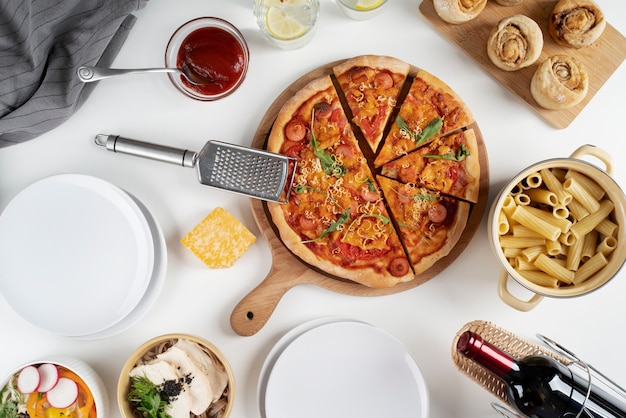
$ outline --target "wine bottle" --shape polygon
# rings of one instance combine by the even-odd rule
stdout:
[[[456,348],[458,352],[485,368],[500,378],[505,384],[509,403],[519,411],[523,416],[531,418],[564,418],[568,417],[593,418],[626,418],[626,400],[590,383],[589,377],[579,373],[574,373],[565,365],[557,360],[545,355],[532,355],[518,359],[485,341],[478,335],[467,330],[459,337]]]

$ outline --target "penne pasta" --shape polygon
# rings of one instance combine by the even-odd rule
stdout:
[[[523,270],[527,271],[529,270],[533,270],[537,271],[537,267],[531,262],[527,260],[522,256],[518,256],[515,260],[515,268],[518,270]]]
[[[607,260],[601,252],[597,253],[581,266],[575,274],[573,284],[579,284],[583,282],[592,276],[601,269],[608,264]]]
[[[546,250],[544,245],[537,245],[539,246],[534,246],[526,248],[521,251],[521,255],[528,261],[533,263],[540,254],[545,254]]]
[[[505,235],[500,237],[500,246],[503,248],[525,248],[537,246],[545,246],[546,239],[542,237],[538,238],[530,237],[517,237],[509,235]]]
[[[572,200],[572,196],[564,189],[562,183],[553,173],[550,169],[542,169],[540,171],[543,181],[547,188],[549,190],[555,193],[560,203],[566,205]]]
[[[596,212],[599,208],[600,204],[598,200],[593,197],[575,178],[571,177],[567,178],[563,184],[563,188],[572,195],[573,199],[577,200],[582,206],[590,212]]]
[[[507,234],[509,231],[510,227],[508,219],[506,215],[503,211],[501,211],[499,216],[498,229],[498,234],[501,235]]]
[[[514,200],[517,205],[520,205],[525,206],[530,204],[531,200],[529,196],[525,193],[519,193],[514,196]]]
[[[578,269],[581,262],[584,240],[575,240],[568,248],[566,256],[566,262],[565,267],[571,271],[575,271]]]
[[[596,231],[592,231],[583,238],[583,245],[581,255],[581,262],[585,262],[595,254],[596,247],[597,245],[598,235]]]
[[[510,217],[515,209],[516,205],[514,198],[512,195],[508,195],[503,199],[502,208],[502,212],[504,212],[510,219]]]
[[[617,241],[614,237],[610,236],[607,236],[599,243],[597,248],[596,251],[603,254],[605,256],[609,255],[610,253],[614,251],[617,246]]]
[[[571,231],[566,232],[568,233],[564,233],[560,235],[559,240],[562,244],[566,246],[570,246],[573,245],[576,240],[576,239],[571,232]]]
[[[610,236],[615,236],[618,228],[618,225],[608,219],[605,219],[599,223],[595,228],[596,231],[602,235],[609,237]]]
[[[589,211],[579,202],[577,200],[573,199],[566,207],[567,207],[573,217],[578,220],[583,218],[589,215]]]
[[[614,208],[614,204],[609,200],[606,199],[601,202],[598,210],[590,214],[576,223],[571,228],[572,234],[579,239],[592,231],[599,224],[608,217]]]
[[[528,175],[523,181],[529,189],[536,189],[536,188],[540,187],[543,181],[542,176],[537,172]]]
[[[534,262],[534,264],[538,269],[551,276],[566,284],[571,284],[574,279],[574,272],[566,268],[545,254],[540,254]]]
[[[546,253],[551,256],[557,256],[562,254],[562,247],[561,243],[557,240],[547,240],[546,243]]]
[[[557,197],[555,193],[545,189],[531,189],[526,191],[526,193],[530,199],[534,202],[546,204],[552,206],[557,206],[559,202]]]
[[[535,215],[531,210],[532,208],[528,206],[517,206],[511,217],[516,221],[543,236],[545,239],[556,240],[561,233],[561,229],[553,224]],[[536,209],[536,210],[541,212],[540,210]]]
[[[568,219],[561,219],[554,217],[551,211],[545,211],[531,206],[526,209],[537,217],[554,226],[558,227],[561,233],[565,233],[569,231],[572,225],[572,221]]]
[[[521,255],[523,249],[519,248],[505,247],[506,248],[502,248],[504,257],[508,259],[513,259]]]
[[[535,270],[517,270],[518,274],[527,280],[538,285],[546,287],[555,288],[559,287],[559,281],[555,278],[541,271]]]
[[[594,181],[585,175],[578,172],[574,170],[568,170],[565,175],[565,179],[570,178],[576,179],[576,181],[584,187],[596,200],[600,201],[604,196],[606,192],[603,188]]]
[[[520,237],[526,237],[543,238],[541,235],[534,231],[520,224],[516,224],[516,225],[511,226],[510,230],[513,236]]]
[[[565,206],[555,206],[552,211],[552,213],[556,218],[561,219],[568,219],[570,214],[570,213],[569,209]]]

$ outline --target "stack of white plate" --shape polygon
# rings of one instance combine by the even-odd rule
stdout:
[[[417,364],[401,343],[385,331],[366,323],[347,318],[323,318],[300,325],[283,336],[271,350],[262,366],[257,393],[261,418],[320,418],[343,418],[347,417],[372,418],[388,417],[401,418],[427,418],[429,413],[429,403],[427,387]]]
[[[125,330],[141,318],[155,301],[164,281],[167,258],[165,242],[161,229],[151,214],[141,202],[121,189],[101,179],[81,174],[63,174],[42,179],[28,186],[14,197],[0,216],[0,293],[19,315],[37,327],[63,336],[91,339],[107,337]]]

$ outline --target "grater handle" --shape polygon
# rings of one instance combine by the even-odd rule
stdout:
[[[97,134],[95,138],[95,143],[106,148],[107,150],[140,157],[182,166],[193,168],[197,160],[197,153],[188,150],[165,146],[121,137],[116,135]]]

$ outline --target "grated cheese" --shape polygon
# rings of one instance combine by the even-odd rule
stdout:
[[[181,243],[206,264],[210,268],[220,268],[231,267],[240,256],[244,254],[251,245],[256,241],[256,237],[236,218],[223,208],[217,207],[212,211],[182,239]]]

